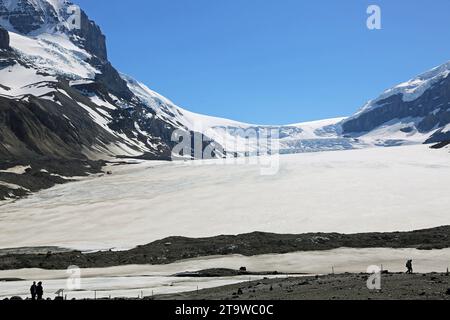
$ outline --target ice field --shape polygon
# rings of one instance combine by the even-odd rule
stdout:
[[[114,249],[126,249],[169,236],[182,236],[199,237],[262,231],[280,233],[329,232],[404,231],[450,224],[450,196],[450,154],[448,149],[432,150],[424,145],[389,148],[381,148],[287,155],[280,156],[280,169],[276,175],[261,175],[259,165],[241,164],[220,164],[216,161],[194,164],[190,162],[168,163],[143,162],[139,164],[110,167],[114,175],[89,178],[48,189],[16,202],[0,204],[0,248],[44,246],[58,246],[83,250]]]

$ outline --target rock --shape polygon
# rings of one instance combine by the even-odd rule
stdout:
[[[442,147],[443,147],[449,144],[450,138],[450,131],[445,131],[444,133],[443,129],[441,129],[437,131],[425,142],[428,143],[441,143]]]
[[[450,295],[450,288],[448,288],[445,294],[448,295]]]
[[[8,31],[0,27],[0,49],[7,49],[11,48],[9,46],[10,40]]]
[[[408,127],[407,127],[400,129],[401,132],[406,133],[410,133],[414,131],[414,128],[410,126]]]
[[[122,78],[117,70],[113,67],[111,63],[101,58],[95,57],[90,60],[90,63],[102,72],[96,75],[96,81],[101,84],[116,96],[126,99],[132,99],[133,95],[130,90],[126,82]],[[101,54],[100,52],[96,54]]]
[[[84,11],[81,11],[81,29],[77,30],[74,32],[77,37],[73,39],[77,39],[79,44],[87,50],[90,53],[96,56],[103,61],[107,61],[107,55],[106,38],[102,32],[99,26],[96,25],[95,22],[91,21],[85,13]]]
[[[17,296],[14,296],[9,299],[12,301],[18,301],[23,300],[21,297]]]
[[[429,148],[434,149],[441,149],[449,145],[450,145],[450,139],[449,140],[443,140],[443,141],[433,145]],[[437,137],[437,141],[438,140],[444,139],[444,138]],[[436,138],[436,134],[435,133],[432,137]],[[448,270],[446,274],[447,275],[449,275]],[[450,134],[449,133],[449,138],[450,138]]]

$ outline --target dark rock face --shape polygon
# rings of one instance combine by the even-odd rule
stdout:
[[[29,102],[16,101],[0,97],[0,159],[19,159],[36,158],[44,156],[50,156],[58,158],[77,159],[84,159],[85,157],[82,152],[83,146],[88,146],[94,143],[96,137],[106,139],[100,127],[93,123],[88,114],[68,99],[64,101],[64,107],[47,100],[30,97]],[[70,117],[70,121],[65,118],[65,114]]]
[[[127,84],[120,76],[117,70],[112,66],[110,62],[104,60],[94,59],[96,61],[91,61],[91,64],[97,67],[97,68],[102,72],[96,75],[96,81],[104,86],[113,94],[119,97],[121,97],[127,100],[131,100],[133,96],[132,92],[129,89]]]
[[[387,122],[397,119],[412,118],[423,118],[416,124],[416,129],[420,132],[424,133],[446,125],[450,122],[450,79],[447,77],[426,91],[424,94],[414,101],[406,102],[402,100],[402,95],[394,95],[378,102],[379,107],[362,114],[358,117],[344,122],[342,126],[344,134],[368,132]],[[410,130],[413,128],[405,128],[405,130]]]
[[[446,142],[450,141],[450,131],[444,132],[441,131],[443,130],[439,130],[430,137],[425,143],[431,143]]]
[[[100,27],[96,25],[93,21],[89,20],[88,16],[81,10],[81,29],[73,31],[74,35],[80,37],[79,40],[72,40],[76,43],[90,53],[102,60],[107,60],[106,38],[101,31]]]
[[[9,40],[10,42],[9,36],[9,32],[4,29],[0,27],[0,49],[9,49]]]

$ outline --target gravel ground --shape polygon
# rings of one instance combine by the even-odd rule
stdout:
[[[368,274],[347,274],[327,275],[315,277],[306,277],[265,280],[245,283],[187,293],[159,296],[155,299],[164,300],[290,300],[417,300],[431,299],[436,300],[450,300],[450,275],[435,273],[429,274],[415,274],[411,275],[395,273],[381,275],[381,290],[369,290],[366,285]]]

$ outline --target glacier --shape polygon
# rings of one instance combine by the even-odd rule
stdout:
[[[369,148],[354,150],[281,155],[279,174],[261,177],[259,165],[226,163],[221,160],[160,162],[138,161],[134,164],[107,167],[114,173],[110,176],[82,178],[78,181],[44,190],[20,201],[0,203],[0,248],[48,246],[57,246],[82,250],[127,249],[170,236],[200,237],[263,231],[279,233],[328,232],[352,233],[369,232],[408,231],[450,224],[448,212],[450,200],[447,194],[450,187],[450,174],[449,149],[432,150],[422,144],[392,148]]]

